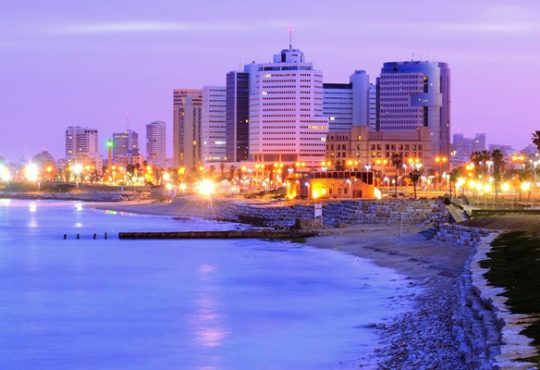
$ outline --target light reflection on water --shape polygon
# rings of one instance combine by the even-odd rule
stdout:
[[[0,200],[0,369],[64,368],[117,369],[293,369],[297,370],[356,368],[356,359],[371,352],[376,341],[375,334],[364,327],[399,312],[399,302],[392,301],[392,309],[388,309],[389,297],[406,293],[399,276],[365,261],[331,251],[313,249],[304,245],[250,240],[125,241],[114,238],[118,231],[169,230],[200,230],[234,228],[239,226],[200,220],[178,221],[156,217],[128,215],[97,211],[76,203],[7,201]],[[97,233],[101,239],[92,241],[92,233]],[[74,233],[80,233],[82,240],[75,240]],[[104,231],[110,235],[109,240],[103,240]]]

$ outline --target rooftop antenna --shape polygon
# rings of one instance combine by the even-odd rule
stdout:
[[[292,49],[292,34],[294,30],[293,26],[288,28],[289,38],[289,49]]]
[[[412,53],[412,57],[411,61],[414,61],[415,57],[415,53],[413,51]]]

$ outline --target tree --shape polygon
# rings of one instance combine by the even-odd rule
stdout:
[[[498,190],[502,179],[502,175],[504,163],[504,155],[501,150],[497,149],[493,151],[492,151],[491,155],[493,162],[493,175],[495,182],[495,197],[497,198],[498,194]]]
[[[540,130],[536,130],[532,135],[532,142],[536,147],[539,152],[540,152]]]
[[[420,172],[416,169],[409,173],[409,177],[412,183],[413,183],[414,191],[414,199],[417,199],[417,184],[420,178]]]
[[[394,184],[395,192],[395,196],[397,199],[397,190],[398,172],[401,168],[403,164],[403,154],[401,153],[393,153],[391,159],[393,167],[394,165],[395,171]]]
[[[224,175],[225,168],[225,164],[226,163],[222,162],[220,164],[220,178],[223,179]]]

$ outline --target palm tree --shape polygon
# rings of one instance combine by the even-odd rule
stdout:
[[[416,169],[409,173],[409,177],[413,184],[414,190],[414,199],[417,199],[417,184],[420,178],[420,172]]]
[[[501,150],[497,149],[496,149],[492,151],[491,155],[493,162],[493,174],[495,181],[495,186],[496,196],[499,184],[502,178],[502,175],[504,163],[504,155]]]
[[[394,189],[395,187],[395,196],[397,199],[397,188],[398,174],[398,170],[402,167],[403,163],[403,154],[401,153],[393,153],[391,158],[392,164],[395,168]]]
[[[532,143],[536,146],[538,151],[540,152],[540,130],[536,130],[532,135]]]

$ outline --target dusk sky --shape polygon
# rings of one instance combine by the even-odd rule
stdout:
[[[365,69],[374,81],[384,62],[415,58],[449,62],[452,72],[452,131],[472,135],[476,132],[487,132],[489,143],[513,144],[517,149],[529,145],[532,130],[540,129],[540,94],[540,5],[538,1],[467,0],[441,1],[287,1],[275,0],[271,2],[157,0],[149,2],[126,1],[20,0],[0,2],[0,155],[10,160],[28,159],[42,149],[48,150],[58,158],[64,156],[64,129],[71,124],[99,128],[102,142],[113,133],[129,127],[139,132],[143,149],[145,124],[156,119],[168,122],[168,135],[172,130],[172,88],[225,84],[225,73],[251,61],[264,62],[271,60],[272,55],[288,45],[287,26],[295,27],[293,42],[324,75],[325,82],[345,82],[355,69]]]

